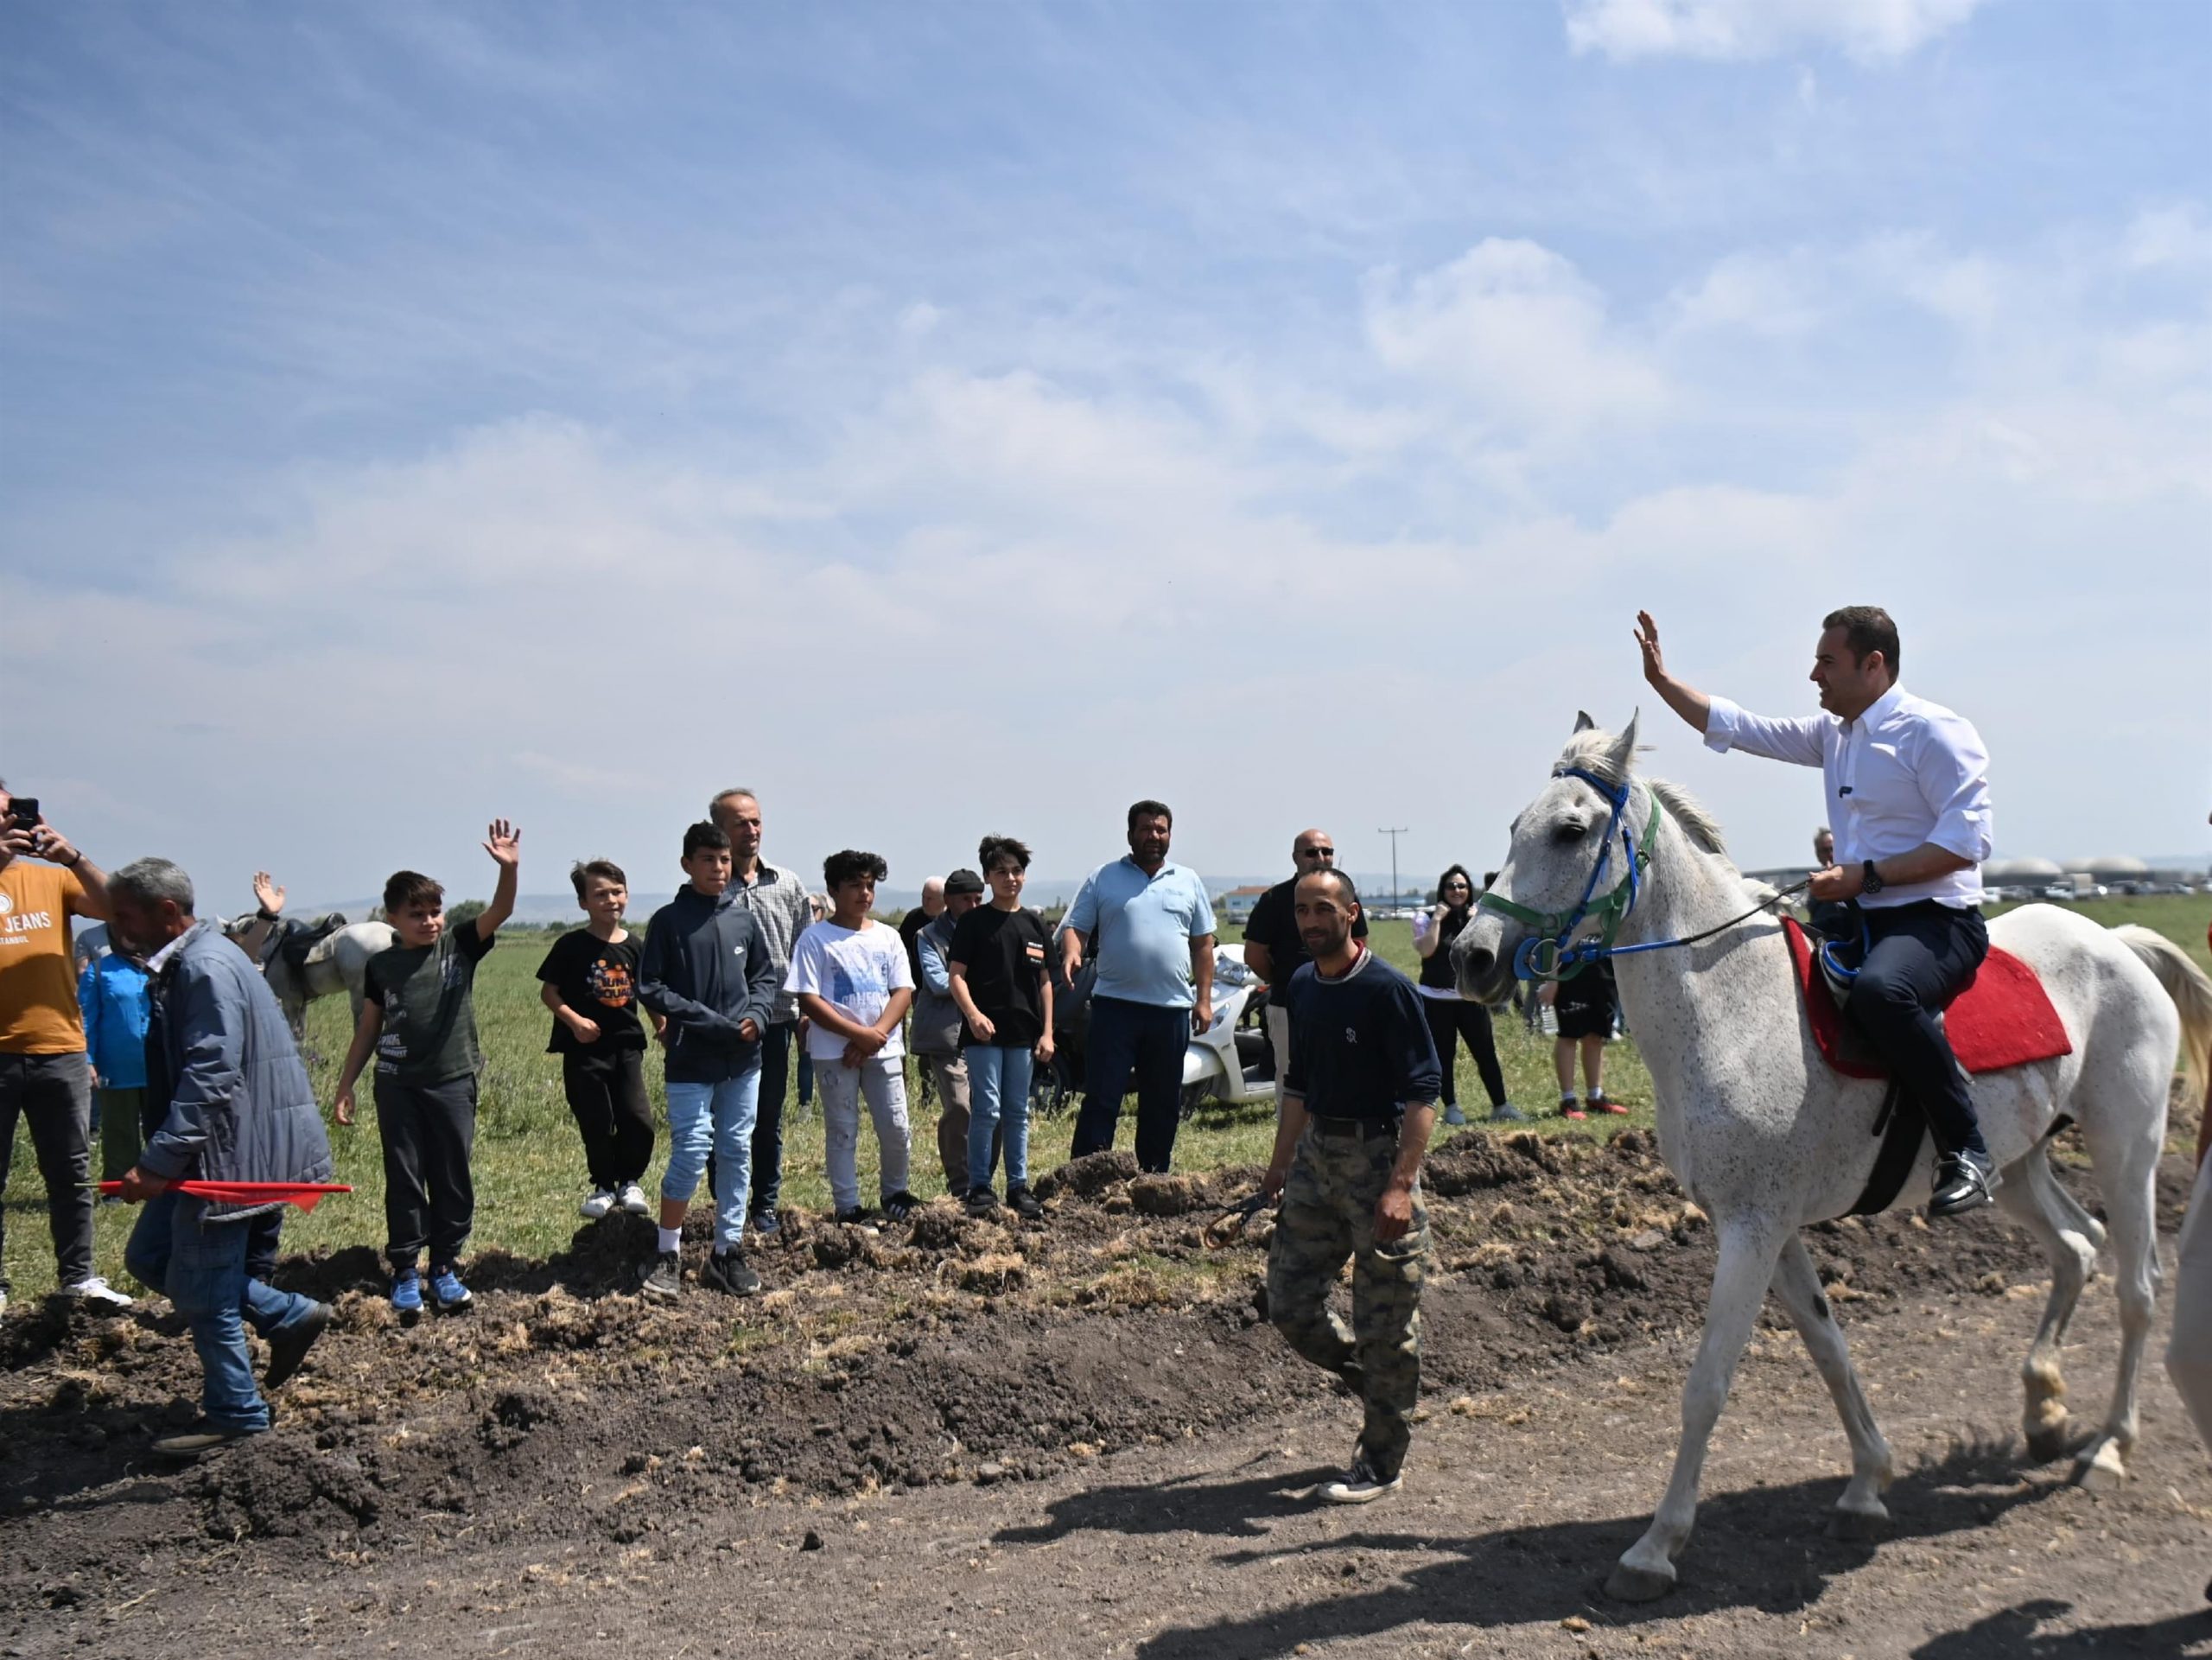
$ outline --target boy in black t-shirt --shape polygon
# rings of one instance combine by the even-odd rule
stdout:
[[[393,1270],[391,1302],[403,1324],[413,1324],[424,1305],[417,1259],[428,1246],[432,1299],[443,1312],[464,1310],[473,1300],[455,1268],[474,1223],[472,1153],[480,1056],[473,1008],[473,974],[515,906],[518,882],[519,830],[503,819],[493,822],[483,846],[500,868],[493,898],[479,917],[456,929],[447,928],[441,884],[411,869],[397,872],[385,884],[383,908],[398,939],[366,964],[361,1015],[340,1074],[333,1114],[340,1125],[354,1122],[353,1084],[375,1051],[375,1097],[385,1173],[388,1259]]]
[[[611,861],[576,863],[570,875],[580,903],[590,919],[587,927],[565,934],[551,946],[537,971],[543,1001],[555,1017],[548,1052],[563,1056],[564,1091],[583,1142],[592,1191],[579,1207],[582,1217],[597,1221],[616,1209],[643,1216],[651,1207],[639,1183],[652,1156],[655,1132],[642,1063],[647,1039],[636,1005],[641,947],[622,925],[626,906],[626,877]]]
[[[979,861],[993,894],[991,901],[962,915],[952,933],[948,969],[952,995],[965,1021],[963,1042],[969,1078],[969,1212],[988,1216],[998,1208],[991,1186],[995,1142],[1002,1142],[1007,1185],[1007,1203],[1026,1219],[1040,1217],[1043,1209],[1027,1186],[1028,1103],[1033,1062],[1049,1064],[1052,1055],[1052,987],[1048,962],[1049,934],[1038,913],[1019,906],[1031,855],[1026,845],[1010,837],[986,836],[979,846]]]

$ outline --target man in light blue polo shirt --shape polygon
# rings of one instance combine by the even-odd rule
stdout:
[[[1211,1022],[1215,922],[1210,901],[1195,871],[1167,862],[1173,819],[1167,805],[1143,799],[1128,810],[1128,855],[1095,870],[1084,881],[1062,925],[1063,967],[1071,983],[1082,964],[1086,937],[1096,932],[1098,968],[1089,1029],[1086,1097],[1075,1128],[1073,1156],[1110,1149],[1122,1101],[1135,1074],[1138,1099],[1135,1154],[1143,1171],[1167,1171],[1179,1125],[1182,1062],[1189,1040]]]

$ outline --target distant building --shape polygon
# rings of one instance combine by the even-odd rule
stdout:
[[[1249,885],[1236,887],[1215,896],[1214,905],[1217,914],[1222,919],[1242,925],[1247,920],[1259,900],[1269,889],[1264,885]]]

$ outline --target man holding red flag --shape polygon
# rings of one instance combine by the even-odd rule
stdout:
[[[331,1319],[327,1305],[269,1286],[248,1265],[273,1260],[282,1197],[237,1204],[177,1191],[178,1183],[327,1183],[334,1166],[319,1109],[281,1008],[252,963],[213,925],[196,921],[191,879],[171,862],[149,857],[127,866],[108,877],[111,932],[147,960],[153,985],[148,1043],[148,1121],[159,1120],[136,1165],[122,1180],[122,1197],[147,1203],[125,1250],[126,1267],[150,1288],[165,1292],[189,1324],[205,1371],[202,1421],[153,1445],[158,1453],[186,1460],[270,1427],[270,1408],[256,1385],[245,1338],[248,1324],[270,1342],[265,1386],[271,1389],[291,1375]]]

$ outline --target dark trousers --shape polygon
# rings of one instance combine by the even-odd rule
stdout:
[[[1445,1000],[1422,996],[1421,1003],[1441,1069],[1441,1099],[1446,1105],[1456,1104],[1455,1039],[1464,1038],[1493,1108],[1504,1104],[1508,1096],[1496,1047],[1490,1010],[1480,1002],[1458,998]]]
[[[455,1265],[473,1226],[474,1195],[471,1161],[476,1108],[476,1079],[471,1074],[425,1085],[405,1085],[380,1077],[374,1086],[385,1174],[388,1259],[396,1269],[412,1269],[427,1246],[433,1271]]]
[[[55,1253],[58,1286],[79,1284],[93,1276],[93,1193],[85,1186],[89,1179],[91,1088],[89,1065],[84,1052],[38,1055],[0,1053],[0,1195],[7,1186],[19,1120],[26,1117],[47,1196],[50,1230]],[[0,1205],[0,1251],[4,1251],[4,1205]],[[0,1266],[0,1293],[10,1288],[4,1266]]]
[[[655,1128],[644,1077],[642,1050],[626,1047],[594,1054],[588,1048],[563,1053],[563,1089],[584,1146],[589,1179],[594,1189],[618,1193],[624,1185],[640,1181],[652,1158]]]
[[[1183,1060],[1192,1037],[1192,1013],[1187,1008],[1166,1008],[1110,997],[1094,996],[1087,1039],[1087,1088],[1074,1133],[1072,1157],[1111,1148],[1122,1103],[1134,1077],[1138,1100],[1135,1154],[1141,1170],[1163,1173],[1169,1169],[1179,1123]]]
[[[791,1048],[798,1027],[795,1021],[769,1023],[764,1030],[761,1046],[762,1069],[757,1116],[753,1134],[750,1209],[753,1216],[779,1205],[783,1161],[782,1119],[790,1080]]]
[[[1972,1152],[1987,1156],[1962,1072],[1937,1016],[1947,1002],[1967,984],[1988,951],[1986,927],[1980,913],[1925,900],[1898,906],[1866,910],[1864,917],[1872,943],[1846,1005],[1847,1016],[1865,1040],[1925,1108],[1938,1148],[1946,1153]]]

